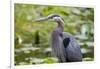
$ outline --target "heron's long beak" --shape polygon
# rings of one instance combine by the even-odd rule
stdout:
[[[42,21],[46,21],[50,19],[48,17],[44,17],[42,18],[35,19],[35,21],[39,21],[37,22]]]

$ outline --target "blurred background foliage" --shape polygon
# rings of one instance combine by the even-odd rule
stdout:
[[[94,59],[94,25],[94,10],[93,8],[77,7],[58,6],[52,6],[42,5],[24,4],[20,4],[16,3],[14,6],[14,15],[15,31],[14,38],[15,44],[14,49],[15,57],[14,55],[15,61],[15,65],[20,65],[39,64],[48,63],[49,64],[53,63],[57,63],[57,59],[52,56],[54,55],[51,54],[50,39],[50,35],[57,24],[56,23],[52,21],[40,22],[35,22],[34,19],[46,16],[50,14],[54,14],[55,13],[61,15],[64,19],[65,24],[64,29],[65,32],[68,32],[72,34],[76,38],[78,43],[80,44],[83,56],[83,61],[93,61]]]

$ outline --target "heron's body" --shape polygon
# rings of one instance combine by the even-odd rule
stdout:
[[[52,47],[52,51],[54,55],[54,56],[58,58],[59,62],[75,62],[82,61],[82,55],[80,47],[77,42],[75,38],[70,34],[66,32],[63,32],[64,28],[64,22],[60,16],[56,14],[52,14],[54,15],[50,15],[46,18],[38,19],[38,21],[43,20],[53,19],[54,18],[58,25],[53,31],[51,36],[52,38],[51,43],[52,41],[51,45]]]
[[[80,48],[80,47],[77,42],[75,38],[70,34],[66,32],[63,32],[63,27],[64,29],[63,22],[57,22],[58,24],[57,28],[53,30],[55,31],[52,32],[52,37],[51,35],[52,39],[52,49],[55,56],[58,57],[60,63],[61,62],[69,62],[82,61],[82,57],[81,53],[82,55]]]

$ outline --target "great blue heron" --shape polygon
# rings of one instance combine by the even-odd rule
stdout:
[[[38,21],[43,21],[47,20],[52,19],[57,22],[58,26],[54,29],[51,36],[52,40],[51,39],[52,44],[51,42],[52,47],[52,51],[55,57],[57,57],[59,62],[75,62],[82,61],[82,55],[80,47],[77,42],[75,38],[73,38],[75,37],[70,34],[66,32],[63,32],[64,28],[64,21],[62,17],[57,14],[50,14],[52,15],[48,15],[47,17],[40,18],[35,20]]]

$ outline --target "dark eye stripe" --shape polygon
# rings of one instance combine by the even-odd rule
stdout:
[[[55,14],[54,13],[53,17],[61,17],[59,15]]]
[[[51,18],[56,17],[61,17],[57,14],[52,14],[47,17]]]

